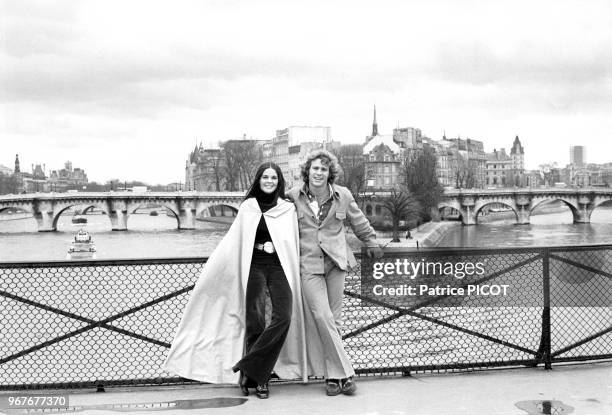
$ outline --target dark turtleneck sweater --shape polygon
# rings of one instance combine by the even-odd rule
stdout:
[[[262,213],[267,211],[275,206],[276,206],[278,197],[277,191],[271,194],[266,194],[262,192],[255,197],[262,212]],[[255,243],[259,243],[262,244],[269,241],[272,241],[270,234],[265,222],[264,216],[262,215],[258,224],[255,237]]]

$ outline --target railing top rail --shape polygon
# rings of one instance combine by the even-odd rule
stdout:
[[[488,189],[452,189],[444,190],[442,197],[451,197],[465,195],[494,195],[498,194],[502,195],[515,194],[589,194],[593,193],[604,194],[612,194],[612,188],[586,187],[567,187],[561,188],[550,187],[546,188],[510,188]]]
[[[189,198],[193,197],[216,198],[243,198],[246,192],[211,192],[189,191],[157,192],[137,192],[111,191],[109,192],[89,192],[67,193],[34,193],[14,195],[0,195],[0,201],[20,201],[43,200],[49,199],[60,200],[88,199],[95,198],[161,198]]]
[[[22,261],[0,262],[0,269],[5,268],[16,268],[23,267],[36,268],[47,267],[51,268],[66,267],[95,266],[139,265],[164,264],[205,263],[209,257],[171,257],[169,258],[149,258],[127,259],[110,259],[88,260],[73,260],[69,261],[63,260],[33,261]]]
[[[589,245],[562,245],[540,246],[532,246],[526,247],[522,246],[489,248],[487,247],[436,247],[418,248],[386,247],[384,250],[391,253],[396,252],[424,253],[433,253],[441,255],[451,254],[459,254],[463,255],[472,254],[499,254],[522,253],[540,253],[545,251],[552,252],[582,251],[605,250],[612,250],[612,244],[593,244]],[[355,255],[361,255],[360,251]]]

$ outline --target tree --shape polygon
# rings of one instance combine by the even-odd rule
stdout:
[[[214,176],[214,180],[215,188],[217,192],[221,191],[221,186],[224,177],[223,172],[221,168],[222,164],[222,160],[221,155],[217,154],[216,156],[211,158],[211,165],[213,169]]]
[[[256,169],[263,161],[263,155],[262,148],[253,140],[231,140],[222,144],[226,160],[225,173],[230,191],[245,190],[249,187],[254,176]]]
[[[455,187],[460,189],[461,188],[472,188],[476,186],[477,172],[477,160],[469,160],[465,157],[460,154],[457,154],[456,162],[453,166],[453,172],[455,179]]]
[[[419,201],[410,193],[402,190],[398,190],[394,188],[391,192],[390,196],[386,196],[383,200],[382,207],[390,213],[392,220],[392,227],[393,237],[392,242],[400,242],[399,235],[399,222],[402,220],[406,220],[410,216],[414,216],[418,215],[421,209]]]
[[[0,194],[15,194],[18,192],[19,184],[19,180],[13,175],[9,175],[0,173]]]
[[[333,152],[336,156],[343,172],[337,180],[338,184],[342,185],[348,188],[351,192],[356,201],[359,201],[360,195],[365,189],[365,164],[363,156],[363,146],[359,144],[351,144],[347,145],[342,145],[334,149]]]
[[[408,153],[404,159],[401,170],[403,174],[403,182],[406,190],[414,196],[420,205],[421,218],[426,221],[430,221],[436,211],[443,190],[441,185],[438,180],[436,168],[437,160],[434,149],[426,145],[422,150],[412,151]]]

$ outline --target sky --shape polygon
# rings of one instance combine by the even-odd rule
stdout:
[[[333,138],[343,143],[362,143],[372,128],[372,108],[376,105],[379,134],[390,134],[396,126],[420,128],[429,138],[459,137],[483,140],[486,151],[511,147],[516,134],[524,145],[527,169],[555,161],[562,166],[569,163],[569,145],[585,145],[587,162],[612,162],[612,2],[605,0],[572,1],[504,0],[351,1],[231,0],[197,1],[73,0],[0,0],[0,164],[13,168],[16,153],[27,172],[32,164],[45,164],[47,171],[60,169],[67,160],[86,171],[90,180],[141,180],[152,184],[184,181],[185,160],[197,142],[209,147],[231,138],[271,139],[277,130],[293,125],[330,126]]]

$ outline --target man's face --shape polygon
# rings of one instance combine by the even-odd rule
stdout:
[[[322,163],[321,159],[316,159],[312,161],[308,174],[309,184],[310,188],[319,188],[326,187],[329,176],[329,167]]]

